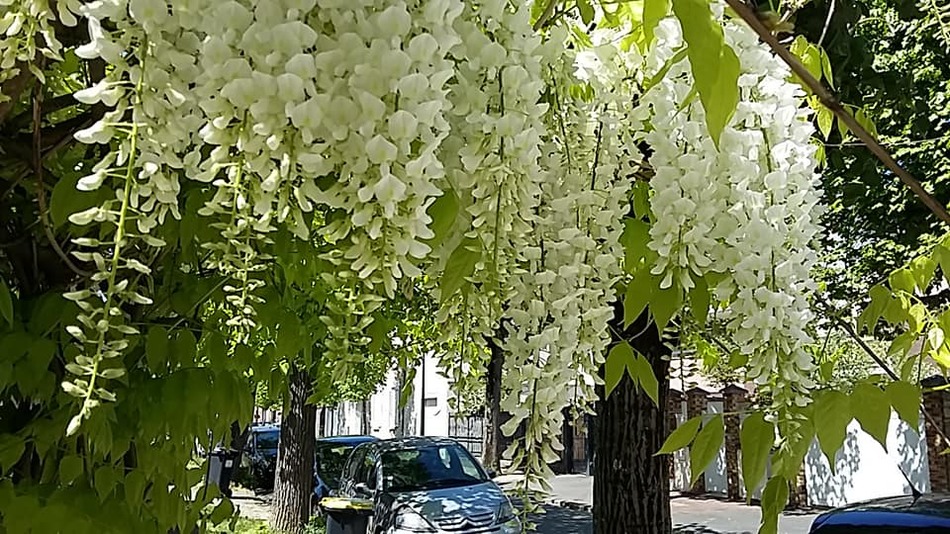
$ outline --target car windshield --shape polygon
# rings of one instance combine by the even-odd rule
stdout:
[[[344,444],[335,444],[328,443],[324,444],[318,444],[316,455],[316,468],[321,479],[330,489],[337,489],[342,471],[350,453],[356,445]]]
[[[395,492],[420,491],[441,488],[464,486],[478,484],[489,480],[484,471],[463,447],[453,444],[440,444],[417,448],[384,452],[381,458],[381,464],[384,490]]]
[[[275,450],[278,448],[279,438],[279,431],[277,430],[260,431],[256,435],[256,445],[259,450]]]

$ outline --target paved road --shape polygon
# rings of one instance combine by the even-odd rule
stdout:
[[[736,506],[716,501],[700,500],[674,499],[672,506],[674,534],[753,534],[757,532],[759,517],[757,508]],[[538,534],[590,534],[592,530],[591,515],[585,511],[548,505],[546,513],[532,518],[536,525]],[[784,534],[807,534],[813,516],[784,516],[781,520],[780,532]]]

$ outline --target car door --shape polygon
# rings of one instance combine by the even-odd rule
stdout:
[[[355,448],[350,454],[344,468],[340,485],[339,494],[344,497],[351,497],[355,496],[355,486],[358,482],[358,477],[359,469],[363,462],[367,449],[367,447],[362,445]]]

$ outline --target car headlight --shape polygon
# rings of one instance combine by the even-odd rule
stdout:
[[[505,500],[505,501],[501,503],[496,514],[496,524],[502,524],[516,518],[514,510],[509,501]]]
[[[436,531],[426,519],[416,512],[409,508],[402,508],[397,514],[393,525],[395,529],[410,532],[431,533]]]

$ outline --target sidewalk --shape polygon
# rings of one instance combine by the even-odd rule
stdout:
[[[698,528],[706,529],[699,532],[746,533],[757,533],[761,517],[759,507],[742,503],[730,502],[711,497],[703,498],[686,497],[674,492],[671,501],[671,511],[674,527],[686,532],[691,532]],[[585,475],[560,475],[552,480],[552,492],[549,501],[558,506],[589,511],[593,501],[593,478]],[[783,514],[779,521],[779,534],[806,534],[816,514],[792,512]],[[516,481],[518,477],[507,477],[505,482]]]

